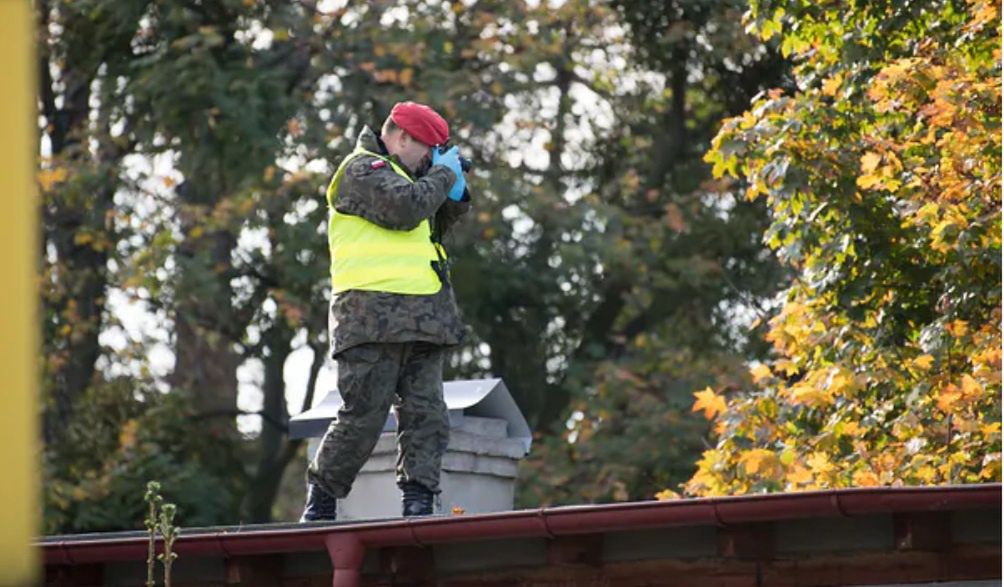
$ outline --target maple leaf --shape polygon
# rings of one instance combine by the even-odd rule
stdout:
[[[795,485],[806,485],[813,481],[814,477],[811,471],[805,467],[797,463],[786,475],[786,481]]]
[[[692,408],[693,413],[704,409],[704,417],[709,420],[713,419],[718,415],[726,411],[726,403],[725,398],[717,393],[709,387],[693,394],[696,399]]]
[[[804,380],[792,386],[789,390],[789,395],[793,403],[811,406],[823,406],[833,403],[833,398],[829,390],[823,389],[809,381]]]
[[[956,338],[960,338],[966,335],[968,331],[968,322],[963,320],[956,320],[946,325],[946,330]]]
[[[856,486],[875,486],[880,485],[880,479],[872,470],[857,470],[852,477],[853,481]]]
[[[947,413],[951,411],[954,406],[962,396],[962,394],[954,384],[949,384],[942,388],[937,397],[937,405],[942,411]]]
[[[68,170],[64,167],[56,167],[58,168],[39,171],[36,176],[39,183],[42,187],[44,191],[49,191],[56,185],[66,180],[69,174]]]
[[[834,466],[830,460],[829,456],[824,452],[818,451],[811,454],[807,460],[808,467],[815,473],[824,475],[834,471]]]
[[[822,91],[825,96],[834,96],[839,89],[843,81],[843,76],[839,73],[827,79],[823,84]]]
[[[759,473],[764,476],[770,478],[775,478],[781,473],[780,460],[775,452],[765,449],[754,449],[743,453],[739,460],[739,464],[744,467],[746,474],[753,475]]]
[[[983,394],[983,388],[970,374],[964,374],[962,380],[962,397],[969,399],[974,399]]]
[[[682,496],[678,493],[670,489],[664,489],[655,494],[655,499],[659,501],[667,501],[681,499]]]
[[[882,159],[881,155],[870,151],[861,157],[861,171],[866,174],[871,173],[876,170]]]
[[[933,484],[936,480],[939,472],[933,467],[929,465],[923,465],[916,472],[917,477],[925,484]]]
[[[761,384],[766,380],[773,376],[773,375],[770,369],[767,365],[760,363],[751,369],[750,372],[753,379],[754,383]]]

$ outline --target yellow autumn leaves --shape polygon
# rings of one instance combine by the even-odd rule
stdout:
[[[789,491],[832,487],[993,481],[1001,477],[1001,425],[992,414],[999,414],[1001,369],[1000,311],[978,329],[965,320],[948,321],[942,330],[952,346],[944,356],[920,352],[876,375],[858,367],[831,365],[798,374],[787,359],[750,367],[750,381],[765,391],[755,395],[738,394],[727,397],[709,388],[694,393],[693,410],[714,421],[720,440],[718,447],[705,452],[686,490],[695,495],[733,494],[768,489]],[[809,415],[822,426],[817,430],[802,428],[791,420],[798,413]]]
[[[898,178],[898,172],[902,170],[902,164],[892,152],[884,156],[874,152],[868,152],[861,157],[861,172],[856,181],[858,187],[862,189],[873,189],[893,192],[899,189],[902,184]]]
[[[792,96],[768,94],[749,111],[724,123],[705,160],[714,164],[714,174],[744,175],[750,199],[765,196],[774,223],[766,238],[798,274],[765,338],[774,345],[772,359],[750,366],[749,391],[721,394],[709,388],[694,393],[693,410],[713,422],[717,445],[704,453],[685,491],[696,496],[854,486],[985,482],[1001,480],[1001,159],[1000,4],[986,0],[969,0],[967,15],[944,3],[942,14],[913,15],[912,32],[894,31],[910,50],[891,49],[885,62],[876,54],[850,64],[841,43],[869,41],[837,34],[868,35],[853,24],[875,22],[872,6],[818,8],[827,16],[808,28],[780,26],[803,15],[801,6],[764,0],[753,18],[768,36],[780,35],[788,47],[812,45],[814,51],[800,53],[814,80]],[[793,183],[774,178],[781,163]]]
[[[54,166],[56,167],[46,168],[41,170],[36,173],[36,179],[41,187],[43,192],[49,192],[55,187],[65,181],[69,176],[69,170],[64,166]]]
[[[961,384],[949,383],[940,388],[937,397],[937,404],[938,408],[947,413],[953,412],[955,407],[960,401],[971,402],[977,400],[983,392],[983,386],[978,383],[972,376],[966,374],[962,376]]]

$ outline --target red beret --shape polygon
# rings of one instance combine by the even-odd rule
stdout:
[[[444,144],[449,140],[449,128],[446,120],[429,106],[409,101],[396,104],[391,111],[390,117],[395,124],[417,140],[429,146]]]

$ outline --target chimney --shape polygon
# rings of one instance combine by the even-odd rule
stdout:
[[[444,391],[451,424],[450,441],[442,463],[441,494],[437,497],[434,508],[436,514],[452,514],[457,507],[465,513],[483,513],[512,510],[518,461],[528,454],[531,443],[531,433],[525,419],[501,379],[446,381]],[[350,494],[338,502],[338,520],[354,520],[401,517],[401,496],[395,480],[396,446],[396,417],[392,409],[376,447],[357,477]],[[319,446],[321,438],[343,403],[338,391],[333,390],[315,407],[290,419],[290,437],[308,439],[308,459],[312,460]]]

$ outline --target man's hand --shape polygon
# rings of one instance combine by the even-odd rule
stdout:
[[[466,185],[466,181],[461,166],[458,147],[454,146],[446,151],[441,153],[438,147],[435,147],[432,152],[432,165],[444,165],[449,168],[454,172],[456,179],[447,196],[454,201],[461,201]]]

